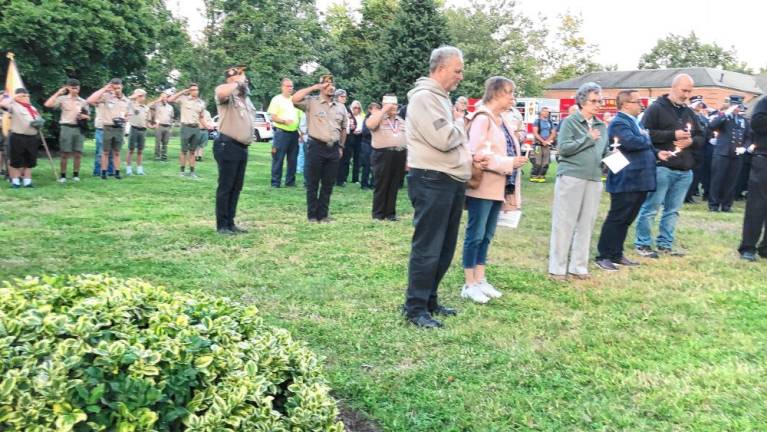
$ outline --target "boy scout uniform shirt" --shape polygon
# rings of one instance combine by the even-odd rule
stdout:
[[[38,129],[34,128],[30,124],[34,119],[27,108],[15,101],[10,104],[8,111],[11,117],[10,120],[10,132],[18,134],[32,136],[38,135]]]
[[[130,123],[132,127],[145,128],[147,127],[147,122],[149,111],[148,106],[143,104],[135,104],[131,101],[130,110],[131,114]]]
[[[334,101],[324,100],[317,96],[308,96],[294,105],[304,110],[307,118],[307,123],[308,135],[315,140],[323,142],[330,146],[338,142],[341,147],[344,147],[344,143],[340,143],[341,131],[346,130],[348,123],[346,108],[341,104]]]
[[[162,125],[171,125],[173,121],[174,109],[172,105],[168,103],[157,102],[150,107],[153,112],[153,120],[155,124]]]
[[[404,149],[407,143],[405,133],[405,120],[404,120],[398,116],[393,119],[389,118],[383,118],[376,129],[370,129],[372,140],[371,145],[373,149],[396,148]]]
[[[211,115],[209,111],[208,110],[204,110],[203,114],[204,124],[201,120],[199,123],[199,128],[202,129],[206,129],[207,131],[207,126],[212,124],[213,123]]]
[[[94,126],[97,129],[102,129],[104,124],[104,117],[103,108],[101,104],[99,104],[94,109],[95,113]]]
[[[68,95],[62,95],[57,98],[54,103],[54,107],[61,110],[60,124],[73,125],[77,125],[78,118],[77,117],[81,112],[82,108],[86,108],[89,113],[89,107],[86,101],[82,97],[73,98]]]
[[[255,111],[251,101],[246,97],[236,97],[233,93],[223,102],[217,100],[217,105],[219,116],[219,132],[225,135],[244,145],[248,145],[252,142],[254,131],[253,118]]]
[[[187,95],[182,95],[177,100],[180,110],[180,121],[182,125],[191,125],[193,126],[198,125],[199,121],[200,115],[205,108],[205,102],[197,96],[197,98],[193,98]]]
[[[123,95],[120,99],[114,93],[104,93],[99,104],[102,108],[102,121],[104,126],[114,126],[113,121],[114,118],[119,118],[128,119],[130,112],[129,108],[131,103],[129,99]]]

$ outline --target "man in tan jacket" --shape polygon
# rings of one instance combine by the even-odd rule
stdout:
[[[466,182],[470,179],[472,159],[466,143],[463,114],[455,110],[449,98],[449,92],[454,90],[463,78],[463,60],[461,51],[453,47],[446,46],[434,50],[430,56],[429,77],[418,78],[415,88],[408,93],[409,103],[406,119],[406,133],[408,145],[408,163],[410,170],[408,181],[409,196],[414,208],[414,227],[408,273],[408,285],[404,310],[408,320],[418,327],[427,328],[441,327],[442,323],[432,318],[432,314],[445,315],[456,315],[456,310],[439,305],[437,294],[438,285],[449,267],[454,254],[465,195]]]

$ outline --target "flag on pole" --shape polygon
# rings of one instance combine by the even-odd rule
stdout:
[[[12,52],[8,52],[7,57],[9,60],[5,86],[5,91],[8,96],[14,97],[16,89],[25,87],[17,68],[15,61],[15,56]],[[10,132],[10,117],[4,114],[2,122],[2,128],[3,134],[7,137]]]

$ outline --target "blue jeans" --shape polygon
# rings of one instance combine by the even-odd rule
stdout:
[[[503,203],[504,202],[471,197],[466,197],[466,203],[468,214],[468,218],[465,235],[463,249],[463,267],[466,269],[472,269],[479,265],[485,265],[490,243],[494,235],[496,228],[498,216]]]
[[[652,246],[652,236],[651,227],[661,205],[663,205],[663,212],[661,217],[658,236],[656,240],[656,246],[660,248],[672,248],[676,223],[687,192],[693,179],[692,170],[680,171],[658,166],[656,171],[657,185],[656,191],[650,193],[642,205],[637,221],[635,246]]]
[[[271,185],[275,187],[280,187],[284,160],[287,159],[287,172],[285,178],[285,186],[295,186],[295,176],[297,168],[298,142],[298,131],[287,132],[275,127],[274,131],[272,160],[271,171]]]
[[[299,142],[299,150],[297,158],[297,173],[303,174],[304,172],[305,158],[305,143],[303,142]]]
[[[96,149],[95,154],[94,168],[93,175],[96,176],[101,176],[101,158],[103,150],[103,129],[97,128],[95,132]],[[113,159],[110,149],[110,154],[108,158],[108,174],[111,175],[114,173]]]

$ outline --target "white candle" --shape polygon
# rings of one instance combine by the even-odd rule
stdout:
[[[687,132],[691,132],[691,124],[689,123],[687,123],[686,127],[687,125]]]

